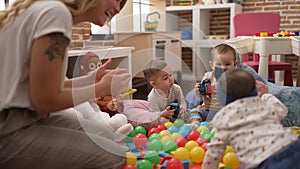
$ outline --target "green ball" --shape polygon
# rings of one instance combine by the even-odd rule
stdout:
[[[152,152],[148,152],[144,155],[144,159],[150,161],[153,165],[153,163],[158,164],[159,164],[160,160],[160,158],[158,154],[157,153],[157,152],[150,151]]]
[[[134,130],[136,134],[142,134],[146,135],[147,133],[146,129],[142,126],[137,126]]]
[[[134,129],[133,131],[131,131],[125,139],[125,142],[129,143],[134,141],[133,140],[133,139],[136,134]]]
[[[201,130],[200,133],[201,137],[205,138],[204,137],[205,135],[210,134],[210,131],[208,130]]]
[[[163,149],[165,152],[170,154],[172,152],[170,151],[175,151],[178,147],[176,143],[177,142],[172,141],[174,140],[170,140],[168,141],[163,145]]]
[[[137,169],[153,169],[151,162],[147,160],[142,160],[140,161],[139,161],[137,165]]]
[[[158,139],[156,140],[161,140],[161,135],[157,133],[153,133],[149,138],[149,142],[151,142],[153,140]]]
[[[180,119],[176,119],[173,124],[174,124],[174,126],[178,128],[178,129],[184,125],[185,124],[184,120]]]
[[[155,139],[149,142],[148,150],[149,149],[150,150],[159,151],[163,150],[163,145],[161,141],[157,139]]]

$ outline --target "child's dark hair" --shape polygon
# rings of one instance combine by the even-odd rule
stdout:
[[[229,52],[227,51],[231,51],[233,54],[233,58],[235,62],[237,59],[237,54],[235,49],[231,46],[227,44],[223,43],[222,43],[220,44],[219,44],[212,49],[211,54],[211,60],[213,61],[215,56],[217,55],[215,54],[223,54]]]
[[[158,60],[152,59],[154,60],[151,60],[144,66],[143,73],[146,81],[149,82],[155,79],[156,76],[158,72],[165,68],[167,65],[164,61]]]
[[[241,68],[234,68],[236,69],[231,69],[222,74],[218,81],[217,91],[218,93],[218,98],[220,102],[222,105],[226,105],[236,100],[241,98],[253,96],[257,96],[256,86],[256,82],[254,78],[250,73],[246,71]]]

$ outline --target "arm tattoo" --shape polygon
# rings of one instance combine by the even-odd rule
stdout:
[[[50,61],[51,61],[56,58],[61,58],[63,60],[65,56],[65,51],[68,45],[70,40],[61,33],[51,33],[53,34],[49,34],[49,36],[51,40],[50,44],[48,48],[45,52],[45,55],[47,55]]]

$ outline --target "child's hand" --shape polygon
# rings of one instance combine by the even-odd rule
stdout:
[[[167,108],[161,112],[160,111],[160,116],[165,117],[173,116],[174,115],[174,111],[176,110],[170,110],[170,106],[167,106]]]
[[[268,93],[268,86],[266,85],[262,82],[258,80],[256,80],[256,87],[259,98],[260,97],[264,94]]]

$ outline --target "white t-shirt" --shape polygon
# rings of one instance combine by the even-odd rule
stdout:
[[[23,12],[13,19],[11,23],[5,25],[0,31],[0,49],[1,53],[0,62],[1,63],[0,70],[0,111],[6,108],[15,107],[34,109],[30,100],[29,91],[29,74],[31,47],[34,40],[51,33],[58,32],[63,33],[67,38],[71,39],[72,25],[72,15],[62,2],[54,1],[36,1]],[[67,65],[67,57],[65,57],[62,77],[62,81],[65,76]]]

